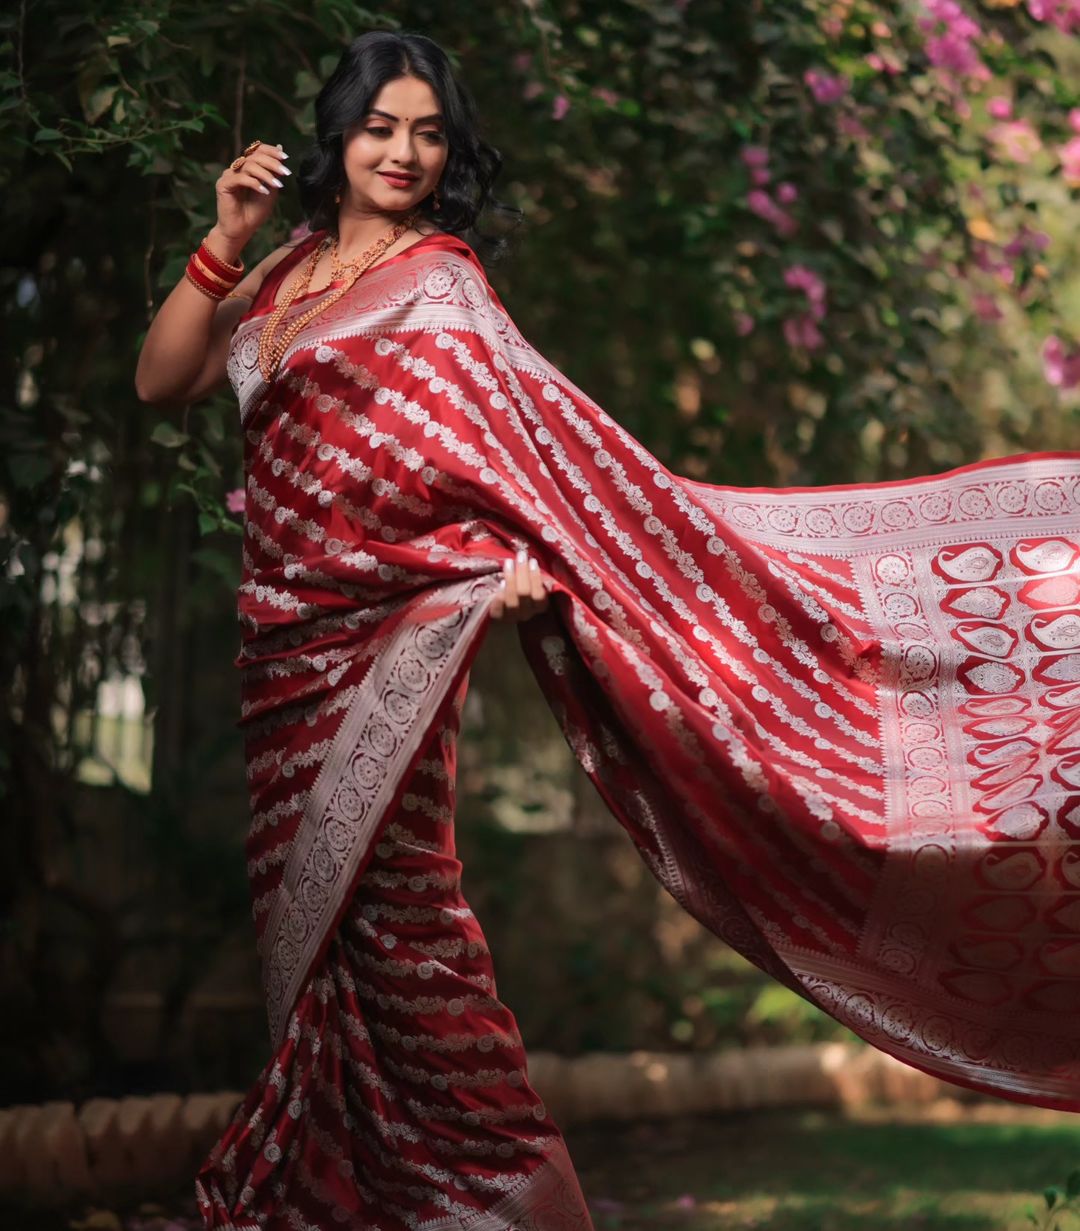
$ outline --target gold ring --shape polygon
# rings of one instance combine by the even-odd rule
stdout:
[[[255,139],[246,146],[241,155],[234,159],[230,165],[230,169],[234,172],[240,171],[244,163],[246,157],[257,149],[261,143],[261,139]]]

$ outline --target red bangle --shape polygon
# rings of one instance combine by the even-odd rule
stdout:
[[[210,271],[234,284],[239,281],[244,272],[244,266],[242,261],[236,265],[231,265],[212,253],[204,238],[198,250],[198,254]]]
[[[190,260],[211,284],[219,286],[225,291],[231,290],[234,286],[238,284],[239,278],[235,277],[224,278],[212,270],[203,259],[199,251],[191,255]]]
[[[212,282],[193,259],[189,259],[185,272],[185,276],[189,282],[204,294],[212,299],[219,300],[224,298],[228,290]]]

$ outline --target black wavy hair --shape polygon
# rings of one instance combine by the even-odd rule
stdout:
[[[497,259],[507,248],[505,235],[480,231],[477,223],[486,209],[494,210],[511,226],[520,223],[523,212],[494,198],[493,185],[504,163],[500,152],[481,137],[476,104],[464,84],[454,75],[449,59],[438,44],[422,34],[370,31],[351,42],[315,100],[316,142],[296,169],[300,199],[310,229],[337,233],[338,207],[334,196],[346,186],[342,138],[345,130],[365,117],[383,85],[406,74],[427,82],[439,100],[447,143],[447,161],[437,188],[441,207],[436,211],[431,193],[418,206],[420,217],[436,229],[465,238],[485,260]]]

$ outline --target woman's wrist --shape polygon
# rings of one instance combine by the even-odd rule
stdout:
[[[212,254],[228,264],[236,265],[241,264],[240,255],[245,245],[245,241],[241,241],[222,233],[219,227],[215,225],[206,236],[204,241]]]

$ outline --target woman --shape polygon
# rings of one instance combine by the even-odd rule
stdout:
[[[429,39],[378,33],[354,42],[317,99],[317,146],[300,179],[312,234],[243,275],[238,253],[269,213],[288,160],[281,148],[254,142],[218,180],[219,220],[156,318],[141,355],[136,387],[145,399],[196,398],[230,378],[241,403],[247,495],[240,619],[245,748],[253,814],[246,852],[274,1053],[196,1180],[206,1227],[588,1228],[590,1219],[561,1138],[530,1085],[514,1018],[497,997],[489,953],[462,894],[452,840],[454,741],[469,668],[490,616],[516,615],[525,654],[577,757],[657,878],[692,914],[754,962],[881,1048],[946,1079],[1023,1101],[1077,1109],[1080,942],[1080,455],[1016,457],[910,483],[771,492],[723,489],[677,477],[532,348],[514,326],[461,233],[489,199],[498,156],[478,139],[469,99]]]

